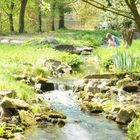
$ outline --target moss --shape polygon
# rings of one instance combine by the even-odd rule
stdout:
[[[127,77],[123,79],[118,81],[116,84],[118,87],[121,87],[127,84],[132,82],[132,79],[128,77]]]
[[[103,110],[102,106],[96,103],[92,102],[86,102],[81,105],[81,110],[87,111],[85,110],[87,110],[91,112],[92,113],[99,113],[103,111]]]
[[[57,111],[53,111],[53,112],[48,113],[48,116],[51,118],[57,118],[66,119],[66,116],[63,114]]]
[[[19,114],[22,124],[29,126],[36,125],[36,123],[37,123],[33,114],[28,112],[28,111],[21,110],[20,109]]]

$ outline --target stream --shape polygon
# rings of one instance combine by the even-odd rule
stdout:
[[[72,98],[72,94],[73,94],[72,90],[66,90],[63,84],[59,84],[61,85],[57,85],[55,90],[43,94],[43,98],[44,97],[46,101],[51,103],[52,107],[60,111],[66,115],[67,117],[67,122],[65,126],[61,128],[57,126],[50,126],[46,128],[31,128],[26,131],[26,139],[29,140],[124,140],[125,136],[125,133],[120,129],[116,123],[107,119],[102,115],[91,115],[83,113],[78,105]]]

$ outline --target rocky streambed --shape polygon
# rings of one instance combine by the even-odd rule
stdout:
[[[129,123],[129,127],[131,123],[131,128],[132,130],[134,126],[133,121],[134,118],[140,118],[140,77],[139,73],[135,73],[131,74],[118,74],[120,75],[114,74],[96,74],[87,76],[78,82],[74,89],[75,94],[76,92],[75,98],[79,103],[82,111],[91,113],[95,114],[96,113],[100,113],[104,114],[107,118],[114,121],[119,124],[123,125],[123,129],[127,131],[127,126]],[[138,133],[133,139],[139,140],[140,138]]]
[[[50,126],[46,128],[31,128],[26,131],[26,136],[27,140],[32,140],[30,139],[39,140],[74,140],[78,139],[85,140],[109,140],[107,139],[114,140],[112,139],[119,140],[123,140],[125,136],[125,133],[120,129],[116,123],[107,119],[101,115],[100,114],[94,115],[92,115],[86,114],[81,111],[79,106],[73,98],[75,93],[71,90],[65,90],[66,88],[62,85],[64,84],[59,84],[55,90],[44,93],[43,96],[46,101],[52,104],[53,108],[54,108],[64,113],[67,117],[67,122],[65,126],[61,128],[57,126]]]

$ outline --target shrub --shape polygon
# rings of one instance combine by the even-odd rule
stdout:
[[[105,60],[100,64],[106,69],[109,69],[109,66],[114,65],[113,59],[111,58],[109,58]]]
[[[81,64],[85,63],[84,62],[82,58],[82,57],[79,56],[75,54],[71,55],[69,55],[66,59],[66,61],[68,64],[69,65],[73,68],[79,68]]]

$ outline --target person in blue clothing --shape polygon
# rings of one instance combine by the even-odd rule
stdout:
[[[120,45],[120,43],[117,37],[111,34],[112,33],[107,33],[106,37],[108,42],[108,47],[115,47]]]

